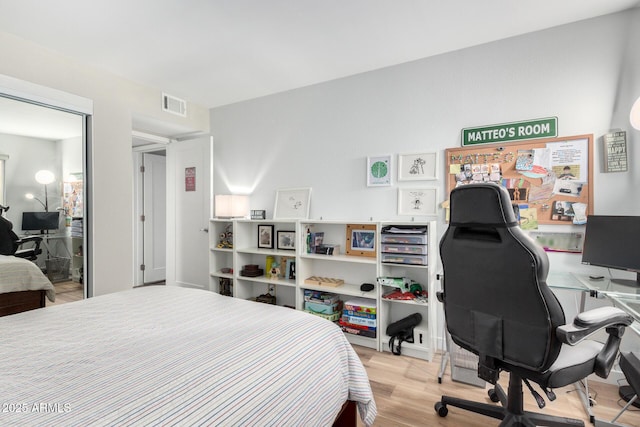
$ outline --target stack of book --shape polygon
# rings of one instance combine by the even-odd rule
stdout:
[[[342,312],[342,302],[339,298],[339,295],[327,292],[310,290],[306,289],[304,292],[304,300],[305,298],[304,308],[306,312],[319,316],[334,322],[339,320]]]
[[[73,218],[71,222],[71,227],[70,234],[71,232],[71,237],[83,237],[83,219],[81,218]]]
[[[375,338],[377,327],[377,309],[375,300],[360,298],[356,298],[345,302],[342,316],[339,323],[344,332],[365,337]]]

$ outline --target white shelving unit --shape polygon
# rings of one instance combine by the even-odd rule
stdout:
[[[376,339],[345,333],[350,343],[388,352],[389,337],[384,333],[390,323],[417,312],[422,315],[422,322],[414,330],[414,343],[402,342],[402,354],[428,360],[432,359],[436,346],[436,309],[432,305],[435,297],[436,239],[435,222],[390,223],[380,222],[310,220],[237,220],[211,219],[210,224],[210,291],[219,292],[220,278],[233,280],[233,297],[249,299],[268,293],[276,296],[276,304],[304,310],[304,289],[324,291],[338,294],[344,302],[354,298],[366,298],[377,307],[377,330]],[[380,251],[382,227],[392,225],[419,225],[427,227],[427,265],[415,265],[383,263]],[[379,276],[406,277],[420,284],[428,293],[430,298],[428,302],[388,300],[382,296],[392,288],[376,284]],[[372,256],[360,256],[346,255],[347,227],[354,224],[364,225],[376,231],[376,249]],[[256,264],[264,270],[267,256],[272,256],[277,263],[284,265],[283,258],[293,258],[296,264],[296,279],[288,279],[288,271],[282,278],[270,278],[266,273],[257,277],[242,276],[241,272],[245,265]],[[307,231],[324,233],[323,244],[339,245],[339,253],[328,255],[307,253],[306,248]],[[273,225],[274,249],[258,248],[258,225]],[[277,231],[296,231],[295,250],[278,250]],[[334,287],[305,284],[305,279],[314,276],[344,279],[344,284]],[[230,230],[233,234],[233,248],[218,247],[222,234]],[[375,288],[368,292],[360,291],[362,283],[371,283]]]
[[[385,334],[388,325],[414,313],[420,313],[422,317],[421,323],[414,328],[414,343],[402,342],[402,354],[431,361],[436,349],[437,327],[437,312],[435,294],[437,255],[437,235],[435,231],[435,221],[422,223],[382,223],[381,228],[388,225],[413,226],[418,225],[427,227],[426,242],[426,265],[395,264],[380,261],[379,275],[389,277],[405,277],[421,285],[422,289],[428,291],[428,298],[426,302],[395,300],[384,299],[383,295],[393,290],[391,287],[381,286],[380,292],[379,317],[380,345],[380,351],[391,351],[388,345],[390,337]]]

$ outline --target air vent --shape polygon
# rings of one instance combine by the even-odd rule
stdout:
[[[186,101],[162,92],[162,109],[167,112],[184,117],[188,116],[187,115],[187,105]]]

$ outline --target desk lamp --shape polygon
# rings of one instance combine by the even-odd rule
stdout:
[[[249,211],[249,198],[245,195],[215,195],[215,216],[219,218],[247,218]]]

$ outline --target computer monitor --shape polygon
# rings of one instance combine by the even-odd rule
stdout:
[[[27,231],[44,230],[55,230],[59,229],[59,210],[54,212],[23,212],[22,219],[22,230]]]
[[[620,284],[640,287],[640,216],[622,216],[588,215],[582,257],[582,264],[592,265],[634,272],[636,273],[636,280],[620,279],[611,279],[612,282]]]

